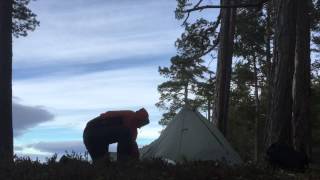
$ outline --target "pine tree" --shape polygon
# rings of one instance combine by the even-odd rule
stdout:
[[[303,1],[297,1],[297,11],[296,34],[295,64],[295,69],[293,79],[293,91],[292,89],[293,97],[292,121],[293,127],[293,145],[298,151],[308,153],[306,154],[311,155],[311,135],[310,112],[311,74],[310,41],[310,17],[311,7],[312,1],[307,0]]]
[[[18,38],[19,37],[24,37],[28,35],[28,32],[33,31],[37,28],[36,27],[40,25],[40,23],[37,19],[37,15],[31,11],[28,7],[28,6],[31,1],[32,0],[14,0],[13,3],[13,8],[12,17],[13,21],[12,26],[12,32],[14,36],[14,37]]]
[[[292,108],[292,84],[294,69],[294,65],[296,34],[295,30],[296,26],[296,0],[279,0],[274,4],[274,8],[276,11],[275,33],[274,60],[275,66],[273,79],[271,108],[270,115],[267,122],[267,147],[271,144],[277,142],[286,143],[290,145],[292,144],[292,130],[291,126]]]
[[[255,104],[254,97],[251,92],[252,82],[254,78],[254,73],[252,72],[251,65],[247,60],[240,60],[236,62],[233,68],[234,70],[232,74],[231,85],[232,83],[230,94],[230,104],[229,117],[230,121],[229,125],[230,129],[229,136],[228,136],[230,141],[239,153],[244,160],[253,160],[254,148],[255,126],[254,128],[255,116]]]
[[[266,33],[266,19],[262,11],[257,11],[253,9],[247,8],[245,9],[241,8],[237,14],[236,34],[235,43],[234,54],[240,61],[235,68],[247,68],[247,76],[242,76],[239,74],[239,78],[244,78],[249,77],[247,85],[253,93],[249,93],[249,96],[246,97],[254,100],[254,105],[255,111],[254,116],[254,122],[249,126],[254,130],[250,139],[254,139],[254,143],[250,143],[252,144],[251,148],[254,149],[254,158],[256,161],[260,159],[260,155],[262,151],[263,143],[263,135],[264,119],[262,118],[265,113],[261,107],[261,96],[262,86],[266,85],[265,80],[266,82],[266,72],[263,72],[266,67],[266,52],[265,48],[266,40],[263,35]],[[243,117],[249,119],[252,117]],[[239,138],[243,138],[245,137],[240,137],[236,136]]]
[[[201,59],[186,59],[178,55],[171,58],[171,63],[170,67],[159,67],[159,74],[170,80],[163,83],[158,86],[158,90],[160,94],[160,101],[155,105],[159,108],[165,111],[162,118],[158,124],[167,125],[176,113],[181,107],[186,104],[190,104],[194,106],[199,106],[199,102],[193,97],[198,93],[196,92],[198,83],[204,78],[204,73],[208,69],[204,66],[200,64],[204,61]]]
[[[11,164],[13,160],[13,141],[12,118],[12,57],[12,6],[13,0],[2,0],[0,3],[0,112],[1,116],[0,123],[0,165],[5,164]]]
[[[26,36],[28,31],[32,31],[39,25],[39,21],[36,20],[36,16],[27,6],[31,0],[1,0],[0,3],[0,93],[0,112],[1,116],[0,123],[0,159],[5,165],[10,164],[13,160],[13,140],[12,117],[12,34],[16,37],[22,36]]]

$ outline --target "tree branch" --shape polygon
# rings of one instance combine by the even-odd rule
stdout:
[[[200,6],[200,5],[203,1],[204,0],[200,0],[194,7],[196,7]]]
[[[187,21],[190,15],[190,12],[188,12],[186,17],[182,24],[182,26],[186,25],[187,23]]]
[[[216,48],[219,43],[219,34],[218,37],[214,43],[213,41],[213,45],[211,47],[200,54],[190,57],[184,58],[188,60],[189,59],[198,59],[206,55]]]
[[[260,7],[264,4],[268,2],[270,0],[261,0],[261,2],[253,3],[243,3],[231,5],[209,5],[199,6],[200,3],[197,3],[193,8],[182,11],[184,13],[189,13],[195,11],[200,11],[205,9],[220,8],[243,8],[256,7]]]
[[[186,25],[186,24],[191,12],[188,12],[186,17],[185,20],[184,20],[182,25]],[[204,0],[199,0],[199,2],[193,7],[196,8],[200,6],[200,5],[203,1]]]
[[[206,55],[216,48],[218,45],[220,40],[219,36],[220,38],[220,33],[219,33],[215,42],[214,41],[212,46],[213,47],[211,47],[205,51],[201,54],[195,57],[193,57],[197,59]],[[221,14],[219,14],[217,18],[216,25],[215,24],[214,29],[216,29],[220,23],[221,18]]]

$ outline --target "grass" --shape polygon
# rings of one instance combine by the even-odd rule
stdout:
[[[59,162],[56,155],[48,159],[42,163],[38,160],[34,161],[27,157],[16,157],[14,162],[13,167],[3,167],[0,173],[0,179],[3,180],[173,180],[177,179],[186,180],[219,180],[219,179],[234,180],[307,180],[311,179],[320,180],[320,173],[310,170],[305,174],[282,171],[283,170],[273,171],[264,167],[253,164],[247,164],[237,167],[231,167],[225,166],[216,162],[186,162],[179,164],[173,165],[159,159],[141,161],[115,162],[111,162],[104,160],[94,165],[89,162],[87,157],[73,153],[65,155],[65,159]]]

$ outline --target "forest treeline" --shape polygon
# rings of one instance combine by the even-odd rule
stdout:
[[[177,0],[176,18],[182,22],[185,30],[176,41],[177,54],[170,59],[171,64],[167,67],[159,67],[159,73],[168,80],[158,86],[160,98],[156,106],[164,112],[159,124],[166,125],[183,105],[188,103],[200,109],[206,114],[208,119],[214,123],[233,145],[245,160],[262,160],[267,147],[272,143],[279,142],[294,146],[296,150],[306,152],[310,157],[312,148],[320,146],[320,84],[319,73],[320,63],[319,59],[320,45],[319,25],[320,15],[320,2],[316,0],[249,0],[237,1],[221,0],[221,5],[214,5],[202,0]],[[215,8],[220,8],[220,12],[215,19],[209,19],[204,16]],[[190,20],[194,12],[198,18]]]
[[[319,117],[320,87],[319,71],[320,65],[318,54],[320,50],[320,2],[316,0],[221,0],[220,5],[211,5],[212,1],[196,0],[177,0],[176,17],[185,26],[185,31],[176,41],[177,52],[176,56],[172,57],[170,67],[159,67],[160,74],[169,80],[159,85],[160,100],[156,105],[165,111],[159,124],[166,125],[179,109],[186,103],[198,107],[207,114],[208,119],[217,125],[222,132],[246,160],[260,159],[266,147],[275,142],[286,143],[293,146],[299,151],[304,151],[311,156],[311,147],[316,147],[320,145]],[[0,125],[0,161],[7,164],[13,161],[12,104],[12,35],[16,37],[25,36],[39,25],[35,15],[27,6],[31,0],[0,0],[0,112],[1,116]],[[219,8],[220,12],[216,19],[209,19],[201,18],[191,21],[189,17],[196,13],[200,14],[215,8]],[[215,69],[211,64],[217,64]]]

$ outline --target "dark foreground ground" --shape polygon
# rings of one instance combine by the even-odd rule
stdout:
[[[261,167],[253,164],[249,165],[249,164],[238,167],[227,167],[214,162],[186,162],[182,164],[173,165],[160,160],[120,163],[103,161],[94,166],[85,159],[80,156],[73,155],[63,162],[58,162],[55,156],[42,163],[25,158],[16,158],[12,172],[5,170],[7,167],[2,168],[0,175],[0,180],[130,180],[173,180],[177,179],[182,180],[217,180],[221,179],[232,180],[260,180],[258,179],[265,180],[307,180],[311,179],[320,180],[320,172],[314,169],[309,170],[305,173],[297,173],[280,170],[274,171],[265,167]]]

